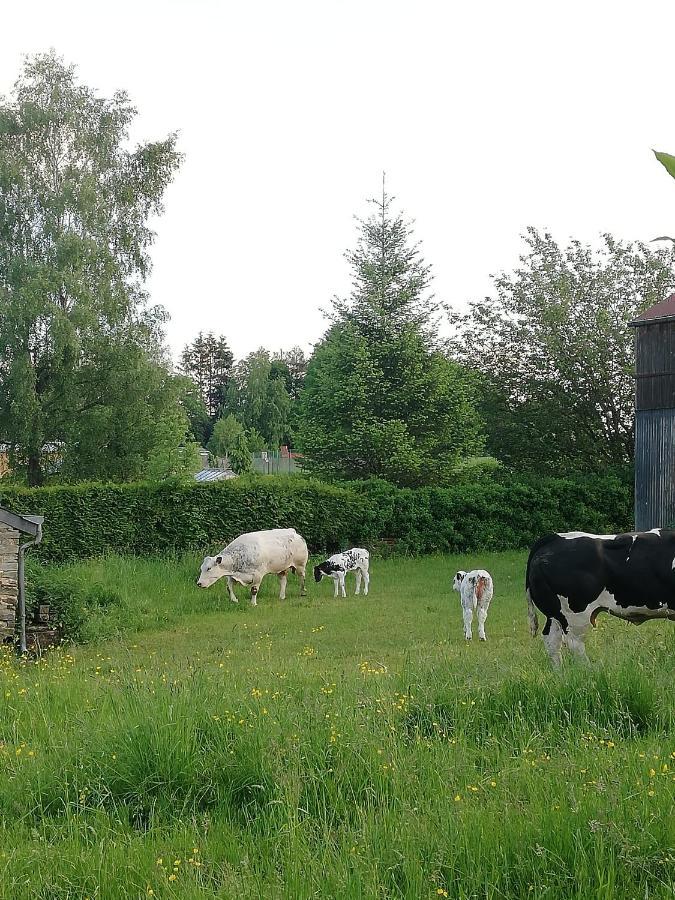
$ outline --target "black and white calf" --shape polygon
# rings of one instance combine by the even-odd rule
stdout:
[[[486,640],[485,625],[489,607],[493,594],[493,580],[490,574],[485,570],[476,569],[469,572],[457,571],[453,583],[453,589],[459,592],[462,606],[465,636],[467,640],[472,640],[472,623],[474,609],[477,613],[479,640]]]
[[[355,592],[357,596],[360,592],[362,577],[364,585],[364,595],[368,595],[369,581],[369,552],[362,548],[354,548],[344,552],[333,555],[320,564],[314,567],[314,576],[317,583],[325,576],[333,579],[335,588],[334,594],[336,598],[340,589],[343,597],[346,597],[345,582],[345,573],[351,571],[356,571],[356,588]]]
[[[584,640],[590,627],[594,627],[597,615],[602,611],[639,625],[650,619],[675,619],[675,531],[655,529],[648,532],[629,533],[614,535],[596,535],[579,532],[548,534],[535,543],[529,554],[526,576],[526,591],[530,629],[533,636],[538,632],[537,608],[547,617],[542,634],[551,661],[557,668],[561,662],[561,648],[563,643],[580,657],[586,659]]]

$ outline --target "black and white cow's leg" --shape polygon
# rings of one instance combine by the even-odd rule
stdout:
[[[261,582],[253,582],[251,586],[251,605],[257,606],[257,596]]]
[[[280,592],[279,599],[284,601],[286,597],[287,577],[287,571],[285,570],[278,574],[280,581]]]
[[[463,617],[465,638],[469,641],[472,639],[472,631],[473,609],[473,605],[463,606]]]
[[[238,600],[234,592],[233,587],[233,579],[228,575],[226,580],[227,584],[227,587],[230,599],[233,603],[238,603]]]
[[[560,622],[556,619],[548,618],[545,625],[542,633],[542,637],[549,657],[554,668],[560,668],[561,664],[561,649],[563,638],[563,631]]]
[[[367,563],[362,569],[364,582],[364,595],[368,595],[369,585],[369,571]]]
[[[339,575],[339,581],[342,597],[346,597],[345,572],[341,572]]]
[[[355,569],[356,581],[355,595],[359,595],[361,587],[362,575],[360,568]]]
[[[579,660],[588,665],[591,665],[586,652],[584,638],[585,640],[585,632],[576,632],[569,628],[564,637],[564,642],[568,648],[572,651]]]

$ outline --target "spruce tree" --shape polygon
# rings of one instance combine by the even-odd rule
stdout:
[[[401,485],[439,484],[450,479],[458,458],[481,449],[481,424],[473,404],[473,380],[459,365],[447,360],[438,349],[435,330],[438,305],[430,292],[431,270],[422,257],[419,244],[413,242],[412,227],[401,214],[393,213],[393,201],[383,188],[382,200],[373,200],[377,211],[368,219],[359,221],[359,239],[355,250],[345,254],[353,269],[352,291],[347,299],[336,298],[329,314],[331,326],[310,361],[301,398],[299,440],[306,468],[326,477],[355,478],[379,476]]]

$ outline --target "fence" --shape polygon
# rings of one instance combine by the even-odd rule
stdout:
[[[301,468],[299,461],[293,454],[286,451],[275,450],[277,451],[259,451],[252,454],[252,461],[253,469],[256,473],[266,475],[289,474],[300,472]]]

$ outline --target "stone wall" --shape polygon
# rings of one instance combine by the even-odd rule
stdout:
[[[0,642],[14,638],[15,620],[18,597],[18,558],[19,532],[4,523],[0,523]]]

